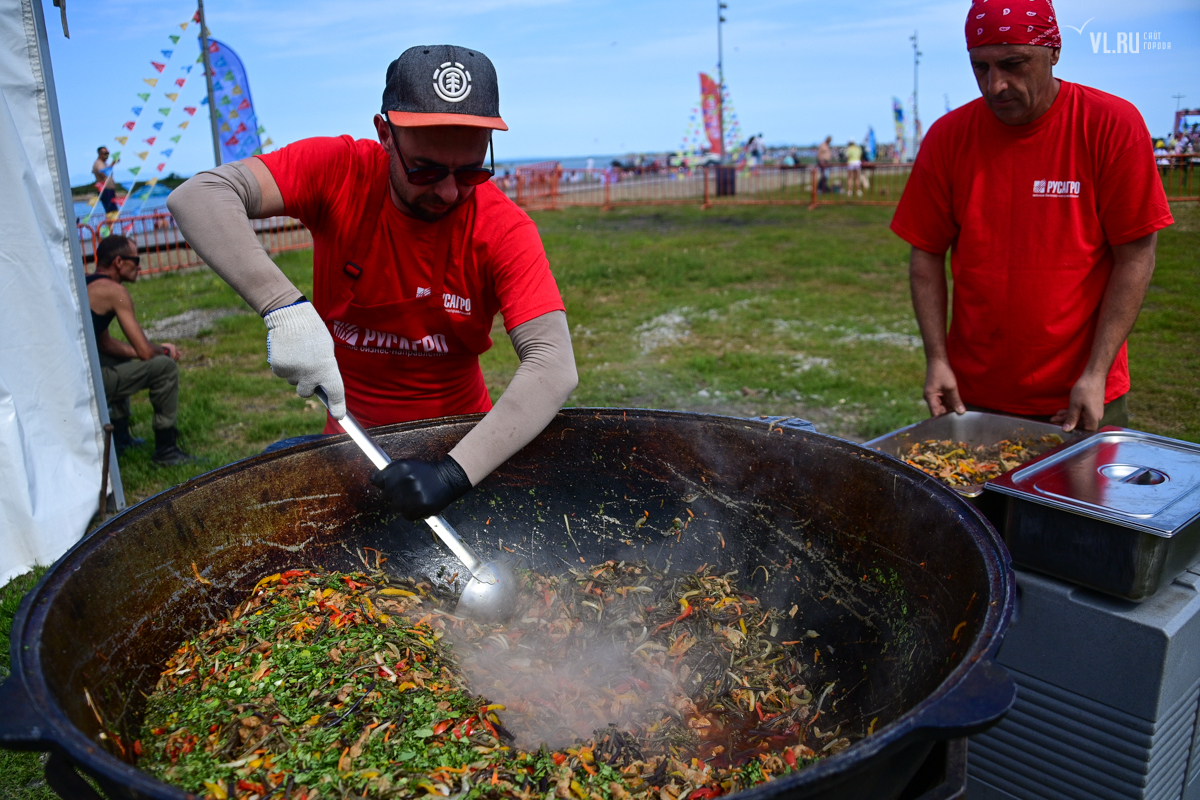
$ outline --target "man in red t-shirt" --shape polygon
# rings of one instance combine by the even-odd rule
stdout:
[[[406,518],[413,520],[439,513],[536,436],[559,410],[578,382],[565,310],[534,222],[489,181],[495,170],[485,166],[493,130],[508,130],[499,113],[497,78],[491,60],[477,51],[447,45],[411,47],[388,67],[381,114],[374,117],[378,141],[343,137],[305,139],[274,152],[198,174],[170,195],[168,204],[188,242],[265,319],[269,366],[307,398],[323,386],[331,405],[325,433],[338,432],[347,408],[366,426],[477,412],[489,413],[451,452],[436,462],[399,459],[371,477]],[[301,219],[314,235],[314,285],[311,303],[292,285],[262,249],[248,220],[285,214]],[[493,410],[477,358],[491,346],[492,321],[500,313],[522,364]]]
[[[1053,78],[1062,43],[1050,0],[977,0],[969,12],[966,29],[970,60],[982,97],[939,118],[926,135],[891,228],[912,246],[910,265],[912,297],[928,360],[924,396],[933,416],[975,408],[1050,420],[1069,430],[1127,423],[1125,397],[1130,385],[1125,344],[1152,276],[1157,231],[1173,222],[1155,166],[1150,137],[1140,114],[1130,103],[1097,90]],[[944,262],[949,248],[954,285],[951,324],[947,335],[947,286]]]

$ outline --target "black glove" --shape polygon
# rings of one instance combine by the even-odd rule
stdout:
[[[372,475],[371,483],[382,489],[394,509],[409,521],[416,521],[439,513],[472,488],[469,478],[459,464],[449,455],[436,462],[430,462],[418,459],[397,460]]]

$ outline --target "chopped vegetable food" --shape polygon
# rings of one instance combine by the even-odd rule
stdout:
[[[782,644],[775,637],[788,620],[736,586],[736,573],[665,573],[641,564],[608,562],[557,577],[525,572],[521,606],[510,624],[481,624],[445,611],[431,584],[387,576],[294,570],[264,578],[226,620],[182,644],[169,660],[148,703],[137,749],[139,768],[207,798],[311,800],[348,797],[403,798],[445,797],[568,800],[668,800],[687,797],[713,798],[787,774],[851,744],[820,712],[834,686],[823,686],[816,700],[803,679],[799,641]]]
[[[1036,457],[1050,448],[1062,444],[1063,440],[1058,434],[1047,434],[1040,437],[1000,441],[992,445],[975,446],[950,440],[929,440],[913,444],[902,456],[905,462],[939,479],[950,486],[966,487],[986,482]]]

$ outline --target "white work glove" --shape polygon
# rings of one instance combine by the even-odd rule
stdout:
[[[343,419],[346,413],[345,392],[335,355],[333,340],[325,324],[310,302],[302,301],[268,312],[264,317],[268,332],[267,341],[268,361],[273,373],[297,387],[297,394],[302,397],[311,397],[318,386],[323,387],[329,400],[329,412],[336,419]]]

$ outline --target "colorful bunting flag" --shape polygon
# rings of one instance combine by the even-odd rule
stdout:
[[[223,97],[219,104],[222,105],[230,105],[231,101],[229,97],[225,96],[226,97]]]
[[[136,154],[140,160],[145,160],[148,155],[149,155],[149,151],[143,151]]]
[[[165,59],[170,59],[173,50],[167,50],[165,49],[160,51],[163,55]]]
[[[234,131],[235,134],[244,132],[248,129],[243,121]]]
[[[144,102],[148,101],[150,95],[149,91],[144,93],[138,93],[136,96],[140,98]]]
[[[157,171],[161,172],[165,166],[165,162],[161,163],[159,163],[156,167]]]
[[[229,132],[232,130],[227,123],[221,123],[219,130],[222,132]]]
[[[192,107],[188,106],[189,107],[184,107],[184,111],[190,116],[194,115],[197,109],[196,107]]]
[[[178,143],[179,142],[181,138],[181,134],[178,134],[174,136],[169,138],[169,141],[176,143]]]
[[[241,95],[242,93],[241,87],[235,85],[232,91],[231,90],[231,94],[236,95]]]
[[[124,136],[119,136],[114,139],[116,141],[121,145],[125,145],[130,137],[122,135]]]
[[[164,116],[168,116],[170,112],[170,107],[162,107],[158,109],[158,112]]]
[[[133,167],[129,169],[129,173],[136,175],[140,172],[141,166],[136,166],[138,167]]]
[[[178,99],[179,93],[177,92],[172,92],[170,93],[165,93],[165,97],[174,102]]]
[[[257,129],[256,133],[261,136],[265,131],[265,127],[260,125]]]
[[[134,107],[131,109],[132,113],[136,116],[139,116],[143,109],[143,107]]]
[[[186,81],[186,78],[177,78],[174,83],[176,87],[183,87]]]
[[[238,114],[236,110],[230,110],[228,113],[228,117],[231,118],[238,118]]]
[[[234,136],[227,140],[226,140],[225,144],[228,146],[233,146],[238,144],[239,140]]]
[[[157,72],[162,73],[165,67],[165,63],[155,62],[157,61],[150,61],[151,65],[155,68]]]
[[[262,143],[264,148],[265,147],[269,146],[274,143],[272,139],[268,137],[263,143]]]
[[[170,157],[173,152],[173,148],[168,148],[161,151],[161,156],[165,158]]]
[[[214,81],[213,88],[214,92],[223,91],[224,87],[222,85],[219,81]]]
[[[252,108],[248,98],[243,98],[241,102],[237,107],[238,110],[246,110]]]
[[[179,41],[181,37],[178,35],[168,35],[171,40],[173,44],[178,44]]]
[[[157,85],[158,79],[156,78],[144,78],[143,81],[153,88]]]
[[[203,96],[200,102],[200,105],[207,105],[208,103],[208,99],[206,95],[204,98]]]
[[[156,130],[161,130],[163,126],[164,123],[161,121],[157,121],[151,126]]]
[[[189,126],[189,121],[185,121],[181,123],[177,126],[181,129],[185,129]]]
[[[117,151],[111,154],[114,162],[114,165],[120,159],[121,151]]]
[[[135,126],[136,122],[131,120],[124,123],[122,127],[128,130],[132,130]]]
[[[143,140],[146,143],[152,146],[153,146],[155,142],[157,137],[153,136]]]

